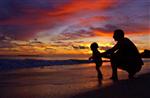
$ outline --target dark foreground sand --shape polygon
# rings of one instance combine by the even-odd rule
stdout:
[[[150,69],[149,62],[146,62],[143,68],[139,74],[138,72],[137,78],[133,80],[128,80],[127,77],[127,73],[122,71],[119,71],[119,79],[121,79],[117,82],[112,82],[109,78],[111,75],[111,69],[109,65],[109,63],[104,63],[103,66],[102,70],[104,75],[104,79],[103,81],[99,81],[96,77],[96,73],[94,68],[94,64],[69,65],[67,67],[66,65],[62,66],[53,66],[41,68],[36,68],[20,69],[8,71],[1,71],[0,74],[0,98],[150,98]]]

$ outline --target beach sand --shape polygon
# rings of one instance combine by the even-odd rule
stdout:
[[[106,61],[103,65],[102,70],[104,77],[103,81],[99,81],[96,76],[96,74],[95,67],[93,63],[89,64],[69,65],[54,66],[33,68],[15,69],[17,70],[1,71],[0,74],[0,98],[150,98],[150,65],[149,67],[150,62],[146,62],[141,71],[137,74],[137,78],[130,81],[127,77],[127,73],[119,70],[119,80],[120,81],[114,82],[108,78],[111,76],[111,70],[110,63]]]

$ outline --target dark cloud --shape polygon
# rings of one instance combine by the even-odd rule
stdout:
[[[84,43],[86,41],[74,41],[74,43]]]
[[[36,38],[35,39],[29,42],[29,44],[44,44],[44,43],[40,41]]]
[[[3,34],[0,34],[0,42],[9,41],[13,40],[12,39],[12,38]]]
[[[102,27],[91,27],[89,28],[93,31],[96,31],[94,30],[104,32],[108,33],[112,33],[114,30],[120,28],[116,25],[112,24],[107,24]]]
[[[0,48],[13,48],[17,46],[15,43],[12,42],[14,41],[11,37],[1,34],[0,37]]]
[[[46,10],[47,12],[47,10],[51,11],[55,9],[58,6],[68,2],[68,0],[42,0],[43,1],[39,0],[23,0],[25,1],[19,0],[1,0],[0,3],[0,12],[2,17],[5,17],[1,19],[8,19],[17,17],[18,18],[24,17],[25,18],[26,16],[35,17],[38,13],[34,13],[38,11],[40,12],[42,10]],[[33,14],[30,14],[32,13],[33,11]],[[34,14],[35,14],[36,14],[35,16]],[[38,17],[39,17],[38,15],[37,18]]]
[[[99,49],[103,50],[107,50],[113,47],[107,46],[100,46]]]
[[[58,37],[59,40],[70,40],[74,39],[85,38],[97,36],[95,34],[90,31],[83,30],[79,30],[79,31],[65,32],[61,33]]]
[[[67,47],[72,46],[73,42],[67,42],[61,41],[57,41],[52,43],[51,42],[51,46],[56,47]]]
[[[82,28],[81,29],[79,24],[77,24],[72,26],[71,26],[63,31],[58,37],[57,39],[60,40],[67,40],[76,39],[85,38],[94,37],[98,36],[102,34],[102,36],[109,36],[106,34],[111,34],[114,30],[119,29],[121,28],[118,28],[119,26],[112,24],[107,24],[103,26],[97,27],[89,27],[89,28],[87,27],[86,29]],[[98,31],[98,33],[96,33],[94,32]]]
[[[89,49],[89,47],[85,46],[77,45],[79,46],[72,45],[72,48],[75,49],[79,50],[82,49]]]

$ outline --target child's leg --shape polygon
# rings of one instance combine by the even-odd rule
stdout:
[[[96,69],[98,74],[98,78],[102,79],[103,78],[100,68],[100,66],[96,66]]]

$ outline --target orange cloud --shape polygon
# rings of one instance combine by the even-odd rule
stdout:
[[[95,30],[92,32],[97,36],[112,36],[113,33],[111,32],[107,32]]]

